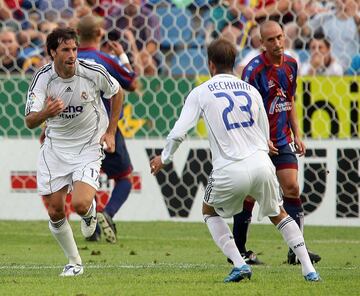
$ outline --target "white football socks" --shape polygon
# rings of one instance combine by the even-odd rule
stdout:
[[[218,246],[227,258],[231,259],[235,267],[239,267],[246,264],[239,251],[236,245],[231,231],[228,225],[224,220],[224,219],[219,216],[214,216],[204,215],[204,220],[206,223],[210,233],[217,246]]]
[[[284,239],[288,245],[293,251],[300,261],[302,268],[302,275],[306,275],[310,272],[316,272],[310,260],[303,236],[298,226],[294,220],[289,216],[287,216],[279,222],[277,226],[276,226],[281,233]]]
[[[54,237],[57,241],[63,250],[65,255],[69,260],[69,264],[83,264],[77,248],[76,242],[75,242],[72,230],[66,218],[61,219],[61,220],[54,222],[50,220],[49,223],[49,228]]]

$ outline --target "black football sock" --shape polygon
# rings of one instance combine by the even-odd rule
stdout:
[[[252,212],[252,210],[254,206],[254,202],[244,201],[243,211],[241,213],[237,214],[233,217],[234,222],[233,227],[233,232],[234,238],[236,245],[240,252],[242,254],[246,253],[246,245],[249,226],[251,222]]]

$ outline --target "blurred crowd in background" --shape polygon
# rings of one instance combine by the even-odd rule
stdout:
[[[359,31],[360,27],[360,0],[331,0],[327,1],[313,0],[180,0],[31,0],[0,0],[0,74],[30,73],[49,61],[45,48],[46,35],[57,27],[71,26],[75,28],[80,17],[90,14],[103,18],[105,35],[101,50],[115,55],[116,43],[120,43],[128,55],[136,73],[140,76],[167,75],[181,76],[207,74],[206,55],[206,47],[212,39],[222,36],[233,41],[239,50],[236,71],[239,75],[248,61],[262,50],[258,24],[268,19],[276,20],[283,26],[286,38],[286,53],[293,56],[299,63],[299,75],[326,75],[331,76],[356,75],[360,73]]]

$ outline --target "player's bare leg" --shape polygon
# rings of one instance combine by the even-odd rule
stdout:
[[[76,181],[74,184],[74,188],[72,198],[72,205],[74,208],[75,212],[79,214],[82,218],[81,223],[81,230],[84,237],[91,237],[95,230],[97,221],[96,214],[96,203],[94,198],[96,191],[96,189],[90,185],[84,182]]]

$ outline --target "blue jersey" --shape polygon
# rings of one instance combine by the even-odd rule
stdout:
[[[90,60],[98,63],[104,66],[109,73],[118,81],[122,88],[127,90],[136,77],[135,72],[131,71],[121,64],[119,59],[101,51],[94,48],[78,48],[78,58],[81,59]],[[110,100],[102,100],[105,106],[109,115],[110,109]]]

